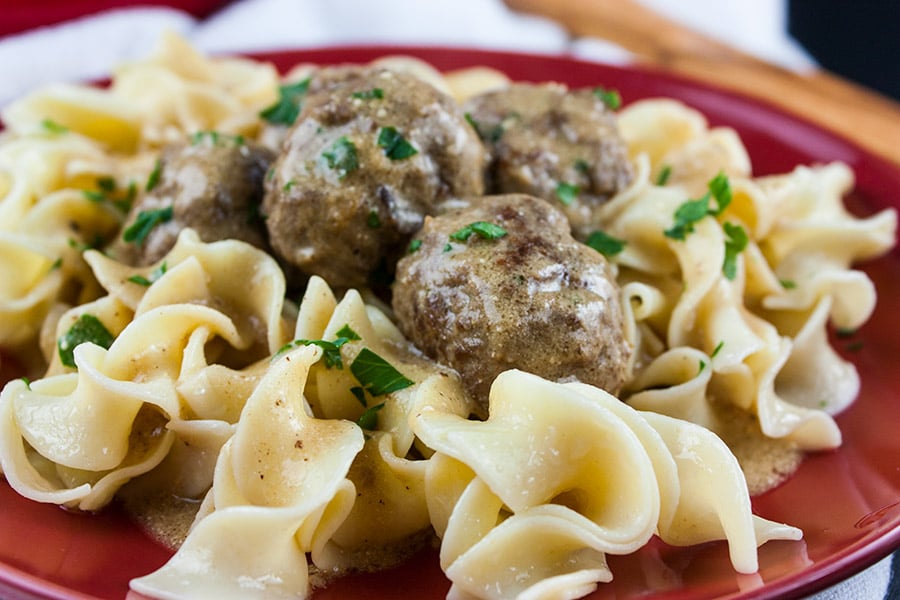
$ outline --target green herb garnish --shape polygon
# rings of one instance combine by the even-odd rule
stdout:
[[[158,225],[170,221],[173,217],[174,213],[172,205],[165,208],[146,211],[140,211],[134,223],[127,228],[123,233],[123,240],[127,242],[142,245],[152,230]]]
[[[96,180],[98,190],[82,190],[83,196],[92,202],[99,203],[106,203],[112,206],[122,213],[129,213],[136,193],[136,187],[133,182],[129,186],[124,198],[115,197],[116,189],[116,183],[114,178],[110,177],[101,177]]]
[[[355,386],[350,388],[350,391],[365,409],[368,406],[365,394],[365,390],[360,386]]]
[[[377,142],[378,146],[384,149],[385,155],[392,160],[402,160],[410,157],[418,153],[415,147],[402,136],[395,127],[383,127],[380,131]]]
[[[566,206],[571,205],[576,199],[580,191],[580,187],[577,185],[564,182],[560,182],[557,186],[555,192],[557,198]]]
[[[657,186],[664,186],[670,178],[672,170],[670,165],[664,165],[657,176],[656,183]]]
[[[618,254],[624,249],[626,242],[609,235],[602,231],[598,230],[590,234],[585,243],[590,247],[602,254],[608,258],[612,257]]]
[[[351,364],[350,369],[357,381],[373,396],[379,396],[413,386],[414,382],[403,375],[387,361],[368,348],[363,348]]]
[[[779,282],[782,287],[783,288],[787,290],[795,289],[797,286],[796,282],[792,280],[783,280],[782,278]]]
[[[710,353],[710,358],[715,358],[720,352],[724,346],[724,340],[722,340],[718,342],[718,343],[711,354]]]
[[[495,240],[503,237],[507,235],[507,231],[501,227],[492,223],[482,221],[478,221],[469,224],[453,233],[449,236],[452,240],[459,241],[467,241],[472,234],[476,234],[480,237],[487,240]]]
[[[723,228],[726,237],[725,242],[725,254],[722,269],[723,273],[727,279],[731,280],[735,279],[737,266],[737,255],[745,249],[749,241],[746,231],[740,226],[725,221]]]
[[[363,91],[355,92],[350,95],[354,98],[366,100],[371,99],[384,99],[384,91],[380,88],[372,88],[372,89]]]
[[[161,176],[162,167],[162,163],[161,159],[157,159],[155,163],[154,168],[149,175],[145,188],[145,191],[149,192],[155,188],[158,184],[160,180]]]
[[[70,130],[68,128],[49,118],[46,118],[41,121],[41,125],[43,129],[49,133],[57,135],[66,133]]]
[[[132,276],[127,279],[130,282],[147,287],[151,285],[167,272],[167,263],[164,261],[160,266],[153,270],[149,275],[149,277],[145,277],[141,275],[136,275]]]
[[[574,163],[574,167],[576,171],[583,175],[588,175],[590,170],[590,164],[586,160],[582,159],[576,159]]]
[[[371,210],[367,218],[367,225],[369,228],[378,229],[381,225],[381,220],[376,210]]]
[[[279,99],[272,105],[260,112],[260,117],[272,124],[291,125],[295,122],[300,112],[303,100],[307,94],[310,83],[310,77],[298,82],[279,86]]]
[[[609,90],[598,86],[593,89],[594,96],[601,100],[609,109],[616,110],[621,107],[622,102],[620,94],[617,90],[613,89]]]
[[[408,249],[408,253],[414,253],[420,249],[423,243],[421,239],[415,239],[410,242]]]
[[[82,314],[69,330],[60,337],[57,344],[59,356],[62,364],[68,367],[75,368],[74,353],[75,347],[86,342],[91,342],[108,350],[115,338],[95,315],[87,314]]]
[[[721,172],[708,182],[708,192],[698,199],[687,201],[679,206],[674,214],[675,220],[673,227],[663,233],[668,237],[678,240],[684,240],[687,234],[694,232],[694,224],[708,216],[717,216],[723,213],[732,200],[732,193],[729,181],[725,173]],[[716,204],[715,208],[710,207],[710,200],[715,200]]]
[[[322,156],[325,160],[329,168],[338,172],[338,176],[341,180],[348,174],[356,170],[359,166],[358,154],[356,147],[350,139],[346,136],[342,136],[327,149],[322,152]]]
[[[376,429],[377,425],[377,414],[382,408],[383,410],[385,404],[383,403],[367,408],[357,421],[357,424],[363,429],[371,431]]]
[[[237,146],[241,146],[245,144],[245,138],[241,135],[237,135],[223,134],[216,131],[204,131],[194,132],[190,137],[192,145],[198,145],[207,140],[214,146],[224,146],[231,144]]]
[[[345,324],[337,333],[337,337],[334,341],[318,340],[298,339],[288,343],[278,350],[274,358],[278,357],[284,353],[298,347],[303,346],[315,345],[319,347],[323,350],[323,360],[326,368],[334,368],[343,369],[343,362],[340,352],[340,348],[349,341],[355,341],[361,339],[359,335],[351,328]]]

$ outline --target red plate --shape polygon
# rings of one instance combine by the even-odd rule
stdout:
[[[0,8],[2,15],[0,22],[0,37],[23,32],[32,29],[56,24],[109,10],[134,7],[160,6],[178,9],[200,18],[207,16],[228,3],[231,0],[37,0],[0,0]]]
[[[834,341],[858,367],[863,380],[860,398],[837,419],[845,439],[840,450],[811,455],[792,478],[772,492],[754,498],[754,511],[763,517],[802,527],[805,537],[801,542],[771,541],[760,548],[760,573],[740,576],[732,570],[724,542],[677,549],[655,541],[632,556],[608,557],[615,581],[602,585],[592,598],[621,600],[652,595],[656,599],[679,600],[798,597],[833,584],[878,561],[900,545],[900,434],[900,372],[892,363],[900,353],[900,253],[896,252],[864,266],[879,290],[879,303],[873,318],[855,335],[852,352],[843,339]],[[565,58],[455,49],[394,47],[325,49],[260,56],[284,69],[301,60],[319,63],[366,62],[381,55],[401,53],[417,56],[444,70],[477,65],[497,67],[516,80],[559,80],[575,86],[617,87],[626,102],[653,96],[677,97],[706,114],[711,123],[735,127],[748,148],[757,174],[785,172],[797,165],[838,160],[847,162],[857,174],[858,190],[848,201],[860,215],[891,206],[900,207],[900,170],[840,138],[763,103],[692,82],[646,70],[598,65]],[[4,484],[0,484],[0,591],[14,598],[124,598],[128,592],[128,580],[162,566],[170,554],[114,509],[96,516],[77,515],[20,498]],[[427,553],[396,570],[373,575],[347,577],[315,595],[317,599],[443,598],[449,587],[433,554]]]

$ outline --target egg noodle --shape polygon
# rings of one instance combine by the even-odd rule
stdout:
[[[757,547],[768,540],[800,540],[801,530],[752,515],[747,478],[729,445],[723,409],[745,416],[759,437],[799,452],[838,447],[842,438],[833,416],[854,401],[860,387],[857,371],[828,345],[827,325],[851,331],[867,321],[877,300],[874,285],[853,263],[881,255],[895,243],[896,215],[892,210],[857,219],[842,204],[854,181],[844,163],[797,167],[787,174],[754,177],[746,150],[733,129],[710,126],[699,112],[673,99],[630,102],[617,115],[635,167],[635,181],[601,208],[597,228],[625,243],[611,259],[623,297],[626,332],[635,349],[621,400],[586,384],[553,382],[513,369],[493,382],[487,420],[469,419],[473,406],[454,371],[426,359],[404,339],[385,309],[361,289],[337,298],[326,281],[313,276],[299,304],[286,299],[285,275],[271,255],[239,241],[204,242],[188,228],[163,260],[145,268],[120,264],[95,249],[118,235],[126,214],[121,207],[145,186],[161,148],[201,130],[265,139],[259,112],[277,100],[279,83],[298,79],[312,67],[300,64],[282,79],[272,65],[247,59],[205,57],[172,35],[151,58],[118,68],[108,87],[53,84],[5,108],[0,149],[0,348],[41,377],[9,381],[0,395],[0,465],[9,485],[26,498],[88,511],[99,510],[128,488],[203,500],[189,533],[167,565],[130,583],[135,591],[157,598],[302,598],[311,593],[313,577],[378,566],[377,555],[436,537],[453,598],[576,598],[613,579],[605,556],[632,553],[656,536],[675,546],[725,539],[736,571],[757,571]],[[441,74],[413,57],[388,57],[379,63],[417,74],[459,100],[509,82],[490,68]],[[687,199],[702,197],[720,173],[729,181],[731,202],[680,224],[689,235],[672,236]],[[390,366],[409,383],[400,389],[368,387],[360,401],[358,365]],[[80,338],[72,332],[94,330],[108,336]]]

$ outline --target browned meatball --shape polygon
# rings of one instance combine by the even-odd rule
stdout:
[[[577,379],[616,393],[624,382],[631,348],[624,335],[620,292],[603,255],[573,239],[565,215],[545,201],[522,193],[482,197],[469,207],[426,219],[423,229],[416,236],[407,255],[399,261],[393,291],[393,308],[402,331],[428,356],[457,370],[476,401],[486,407],[490,385],[498,374],[513,367],[553,380]]]
[[[273,177],[267,183],[264,211],[273,249],[282,260],[308,274],[323,276],[334,287],[356,287],[370,284],[371,275],[385,265],[391,268],[413,233],[420,228],[426,215],[436,213],[444,204],[460,197],[483,193],[483,171],[486,161],[484,149],[476,134],[452,99],[415,77],[382,69],[368,69],[364,75],[333,79],[319,93],[310,93],[275,165]]]
[[[618,131],[615,114],[608,109],[603,99],[591,90],[569,90],[560,84],[533,84],[521,83],[473,97],[463,107],[477,128],[489,151],[488,193],[526,193],[548,200],[566,214],[577,237],[584,239],[592,230],[592,211],[630,183],[633,173],[625,145]]]
[[[147,265],[159,261],[173,247],[181,230],[185,228],[193,228],[204,242],[231,239],[242,240],[261,248],[268,248],[265,227],[259,212],[263,194],[263,181],[274,156],[269,150],[238,137],[212,132],[199,132],[187,144],[167,147],[160,157],[144,191],[132,207],[121,236],[109,250],[111,255],[124,262],[135,265]]]

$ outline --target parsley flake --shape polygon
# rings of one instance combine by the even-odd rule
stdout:
[[[68,331],[61,336],[57,343],[59,356],[62,364],[68,367],[75,368],[74,349],[81,343],[91,342],[108,350],[115,338],[96,316],[86,313],[81,315]]]
[[[279,86],[279,98],[276,102],[259,113],[260,117],[272,124],[289,126],[293,124],[299,115],[302,103],[308,91],[310,83],[310,78],[306,78],[298,82]]]
[[[382,89],[377,87],[369,90],[361,91],[352,93],[351,97],[358,99],[368,100],[371,99],[384,99],[384,93]]]
[[[656,181],[656,185],[661,187],[665,185],[668,181],[671,175],[672,169],[670,165],[664,165],[660,171],[657,177]]]
[[[141,275],[136,275],[132,276],[127,279],[130,282],[147,287],[151,285],[155,282],[167,272],[167,263],[164,261],[160,266],[153,270],[147,278]]]
[[[358,169],[359,165],[358,153],[356,147],[350,139],[346,136],[342,136],[327,149],[321,153],[330,169],[337,171],[339,179],[343,179],[348,174]]]
[[[609,235],[603,231],[597,230],[590,234],[585,242],[587,246],[592,248],[606,257],[610,258],[618,254],[624,249],[626,242],[622,240]]]
[[[241,146],[245,144],[245,138],[241,135],[235,135],[225,134],[212,130],[210,131],[204,130],[193,133],[190,138],[192,145],[199,145],[207,141],[213,146],[226,146],[230,144],[237,146]]]
[[[724,222],[723,229],[726,237],[725,242],[725,254],[722,269],[723,273],[727,279],[733,280],[736,275],[738,254],[745,249],[749,241],[748,235],[743,227],[728,222]]]
[[[593,89],[594,96],[600,100],[611,110],[616,110],[621,107],[622,102],[620,94],[617,90],[613,89],[608,90],[598,86]]]
[[[383,410],[385,404],[383,402],[368,408],[360,417],[356,423],[363,429],[371,431],[377,429],[377,414],[382,408]]]
[[[123,233],[123,241],[142,245],[152,230],[158,225],[170,221],[174,216],[173,205],[164,208],[146,211],[140,211],[134,223],[127,228]]]
[[[555,192],[556,196],[560,201],[563,204],[567,206],[571,205],[576,199],[580,191],[580,187],[577,185],[564,182],[560,182],[557,186]]]
[[[420,249],[422,245],[423,241],[420,239],[415,239],[410,242],[408,249],[408,253],[410,254],[414,253]]]
[[[153,190],[158,184],[160,180],[161,176],[162,167],[162,163],[161,159],[157,159],[155,163],[154,168],[151,172],[149,176],[144,190],[148,192]]]
[[[67,133],[69,130],[68,128],[49,118],[46,118],[41,121],[41,125],[44,130],[48,133],[56,135]]]
[[[361,340],[360,336],[346,324],[337,332],[337,337],[334,341],[318,340],[298,339],[290,342],[278,350],[274,357],[277,358],[286,352],[302,346],[314,345],[320,347],[323,351],[323,360],[326,368],[334,368],[343,369],[343,362],[340,351],[341,347],[349,341]]]
[[[720,340],[710,355],[710,358],[715,358],[720,352],[724,346],[724,340]]]
[[[365,394],[365,390],[360,386],[354,386],[349,390],[360,403],[365,409],[368,405]]]
[[[367,225],[369,228],[376,229],[380,227],[382,223],[378,214],[376,210],[371,210],[367,218]]]
[[[383,358],[368,348],[363,348],[350,365],[351,372],[364,389],[375,397],[401,390],[414,385],[413,381],[407,378]]]
[[[664,231],[665,236],[678,240],[684,240],[687,234],[694,232],[694,224],[708,216],[717,216],[723,213],[732,201],[732,192],[728,178],[721,170],[713,179],[708,182],[708,192],[698,199],[687,201],[679,206],[674,215],[675,221],[672,228]],[[711,200],[715,200],[715,208],[710,207]]]
[[[380,131],[377,141],[379,147],[383,148],[385,154],[389,159],[394,161],[406,159],[418,153],[418,150],[408,141],[399,132],[395,127],[383,127]]]
[[[797,286],[796,282],[792,280],[785,280],[781,279],[783,280],[779,280],[779,282],[782,287],[783,288],[787,290],[795,289]]]
[[[494,240],[499,239],[507,235],[507,231],[501,227],[492,223],[484,221],[476,221],[458,230],[450,235],[450,239],[457,241],[467,241],[472,234],[476,234],[483,239],[490,240]]]

